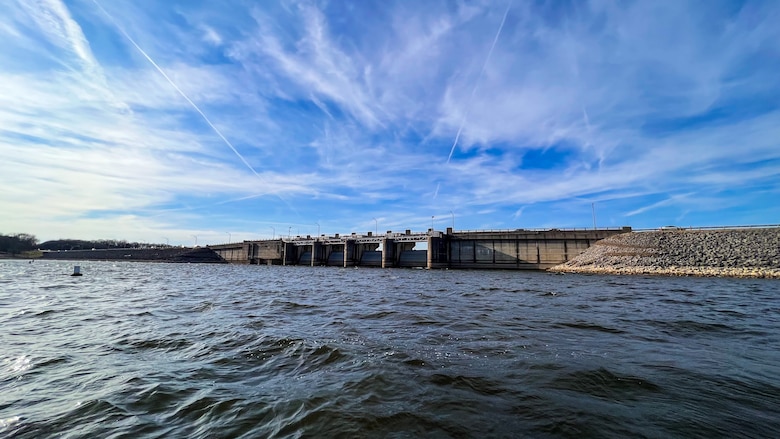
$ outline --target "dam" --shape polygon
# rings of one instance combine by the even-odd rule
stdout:
[[[543,270],[568,261],[583,252],[596,242],[613,235],[630,232],[632,227],[587,229],[533,229],[458,231],[448,228],[444,232],[430,229],[426,232],[395,232],[340,235],[292,236],[269,240],[262,240],[207,246],[227,262],[236,263],[270,265],[293,265],[355,267],[360,266],[389,268],[393,267],[471,269],[512,269]]]

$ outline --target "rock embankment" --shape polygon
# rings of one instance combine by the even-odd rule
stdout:
[[[780,279],[780,228],[756,228],[750,229],[694,230],[666,230],[624,233],[607,238],[596,243],[577,257],[563,264],[553,267],[550,271],[563,272],[617,274],[642,274],[771,278]]]

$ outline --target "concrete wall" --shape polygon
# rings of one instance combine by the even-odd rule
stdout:
[[[523,231],[454,233],[447,235],[448,268],[495,268],[518,269],[546,269],[572,259],[584,251],[597,241],[612,235],[630,231],[630,227],[625,229],[608,229],[575,231],[571,230]]]
[[[252,245],[254,245],[254,257],[263,260],[278,260],[282,258],[283,242],[280,240],[274,240],[270,241],[261,241]]]
[[[249,253],[249,244],[242,244],[237,246],[224,248],[218,248],[210,247],[225,260],[232,263],[243,263],[245,264],[250,262]]]
[[[281,264],[284,252],[284,242],[280,239],[275,240],[253,241],[245,241],[241,243],[214,245],[209,247],[227,261],[231,263],[250,264],[259,264],[264,265],[269,264]]]

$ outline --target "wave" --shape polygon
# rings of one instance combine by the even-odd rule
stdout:
[[[604,332],[614,334],[624,334],[627,332],[620,329],[609,327],[603,326],[598,324],[586,322],[566,322],[554,325],[557,327],[562,327],[592,331]]]
[[[731,334],[754,335],[764,335],[766,332],[729,325],[722,323],[717,323],[684,319],[682,320],[674,320],[670,321],[662,320],[644,320],[644,322],[657,328],[662,332],[668,335],[683,336],[702,334]]]
[[[618,374],[605,368],[600,368],[592,370],[578,371],[566,374],[553,380],[549,386],[556,389],[576,392],[590,396],[615,401],[626,401],[637,400],[662,392],[662,388],[658,385],[645,378],[634,376]]]

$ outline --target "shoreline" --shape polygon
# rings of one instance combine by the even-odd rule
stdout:
[[[584,267],[564,267],[564,264],[550,268],[548,272],[558,273],[583,274],[616,275],[639,276],[660,276],[683,277],[721,277],[767,279],[780,279],[780,269],[742,268],[687,267],[665,267],[665,268],[649,266],[617,267],[596,266]]]

